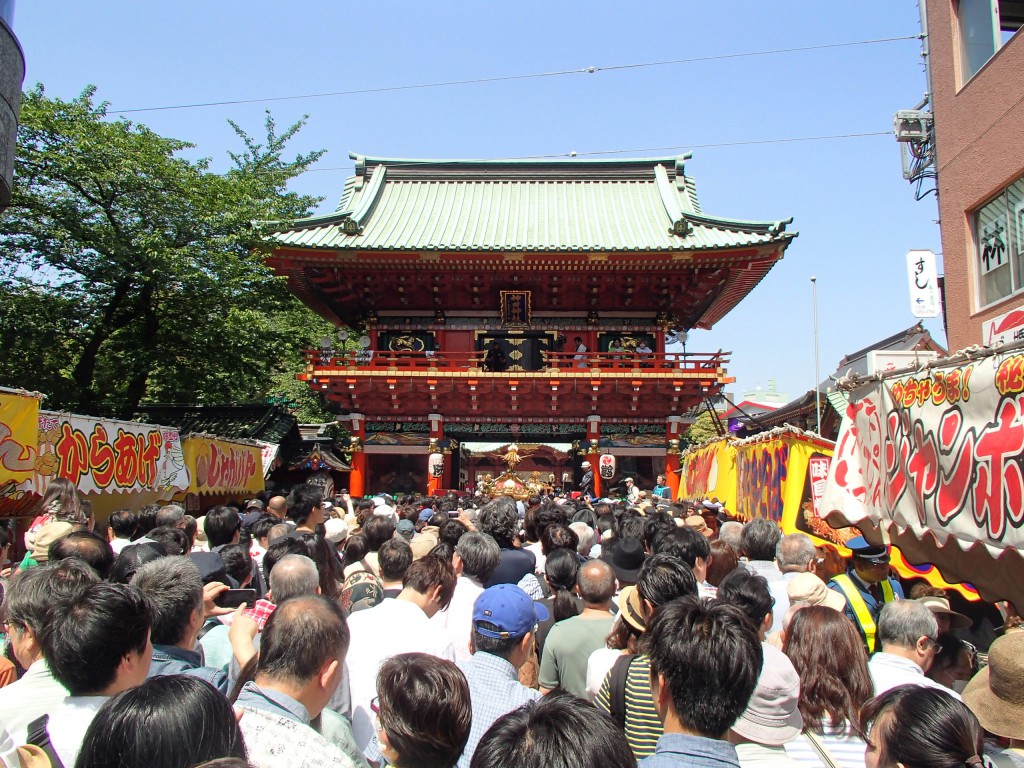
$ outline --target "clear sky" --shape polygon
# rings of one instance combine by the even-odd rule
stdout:
[[[771,220],[792,217],[799,236],[767,278],[714,330],[691,332],[688,351],[731,350],[736,393],[774,381],[793,398],[814,386],[811,275],[817,276],[821,374],[832,371],[843,355],[911,326],[904,254],[910,249],[940,250],[935,197],[918,202],[901,175],[899,148],[891,133],[893,112],[914,107],[926,90],[918,39],[725,59],[726,55],[916,36],[920,31],[916,0],[673,2],[662,0],[628,3],[600,0],[393,2],[186,0],[170,3],[53,0],[20,2],[14,24],[27,58],[26,88],[41,81],[51,96],[70,98],[91,82],[116,110],[349,91],[707,57],[701,61],[494,82],[211,107],[140,112],[129,116],[163,134],[190,141],[224,168],[228,149],[238,149],[228,118],[258,136],[265,108],[284,126],[308,113],[310,122],[294,144],[296,150],[328,149],[318,168],[295,181],[294,189],[326,198],[321,209],[332,209],[352,168],[348,151],[380,156],[497,158],[633,150],[613,156],[662,156],[694,151],[686,171],[696,179],[704,212],[724,217]],[[885,135],[815,141],[749,142],[877,132]],[[939,318],[925,325],[945,344]]]

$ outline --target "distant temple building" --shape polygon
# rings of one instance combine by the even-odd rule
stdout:
[[[475,482],[459,444],[464,441],[574,444],[573,477],[559,486],[578,484],[583,459],[597,469],[602,455],[622,459],[618,471],[607,465],[597,485],[615,483],[624,465],[649,484],[666,469],[670,486],[677,486],[679,442],[688,411],[732,382],[725,370],[728,352],[665,354],[667,334],[711,326],[733,309],[783,256],[795,233],[785,231],[789,221],[755,222],[718,218],[702,213],[692,178],[683,174],[686,156],[654,159],[502,161],[378,159],[353,155],[357,171],[347,182],[337,212],[303,220],[281,235],[269,262],[302,301],[339,327],[339,336],[311,352],[305,380],[338,408],[353,434],[350,491],[355,496],[389,488],[408,490],[464,488]]]

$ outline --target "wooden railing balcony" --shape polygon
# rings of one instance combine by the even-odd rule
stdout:
[[[584,354],[569,352],[543,352],[543,365],[536,369],[508,366],[501,370],[490,369],[485,360],[486,352],[422,352],[361,350],[338,352],[327,350],[307,350],[307,375],[339,374],[420,372],[504,376],[548,376],[557,370],[559,376],[589,376],[611,374],[665,375],[691,377],[722,377],[730,352],[703,353],[641,354],[623,352],[588,352]]]

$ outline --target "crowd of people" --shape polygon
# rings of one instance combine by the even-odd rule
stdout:
[[[312,484],[212,508],[197,520],[175,503],[115,512],[99,527],[71,482],[54,480],[22,541],[0,534],[0,562],[23,543],[2,586],[5,655],[0,661],[0,758],[6,766],[145,768],[336,766],[423,768],[718,767],[1024,766],[1024,631],[1008,625],[983,656],[966,639],[972,622],[935,589],[901,583],[890,575],[886,548],[851,540],[852,559],[833,574],[808,535],[782,533],[771,520],[733,521],[715,504],[673,502],[662,497],[592,502],[539,497],[519,505],[510,498],[324,497]]]

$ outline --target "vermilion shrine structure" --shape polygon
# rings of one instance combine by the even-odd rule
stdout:
[[[600,454],[652,457],[657,472],[664,465],[670,487],[677,488],[679,441],[689,410],[727,385],[727,353],[665,353],[666,337],[673,332],[710,327],[732,310],[781,258],[795,234],[785,231],[790,221],[754,222],[712,217],[701,212],[693,179],[683,173],[687,156],[652,159],[506,161],[380,159],[354,155],[355,167],[336,212],[303,220],[281,235],[269,262],[302,301],[339,327],[341,337],[360,340],[355,350],[326,338],[323,349],[311,351],[304,379],[334,403],[351,428],[353,455],[350,491],[354,495],[401,487],[460,488],[471,482],[459,446],[464,441],[572,442],[596,469]],[[492,346],[501,353],[485,359]]]

